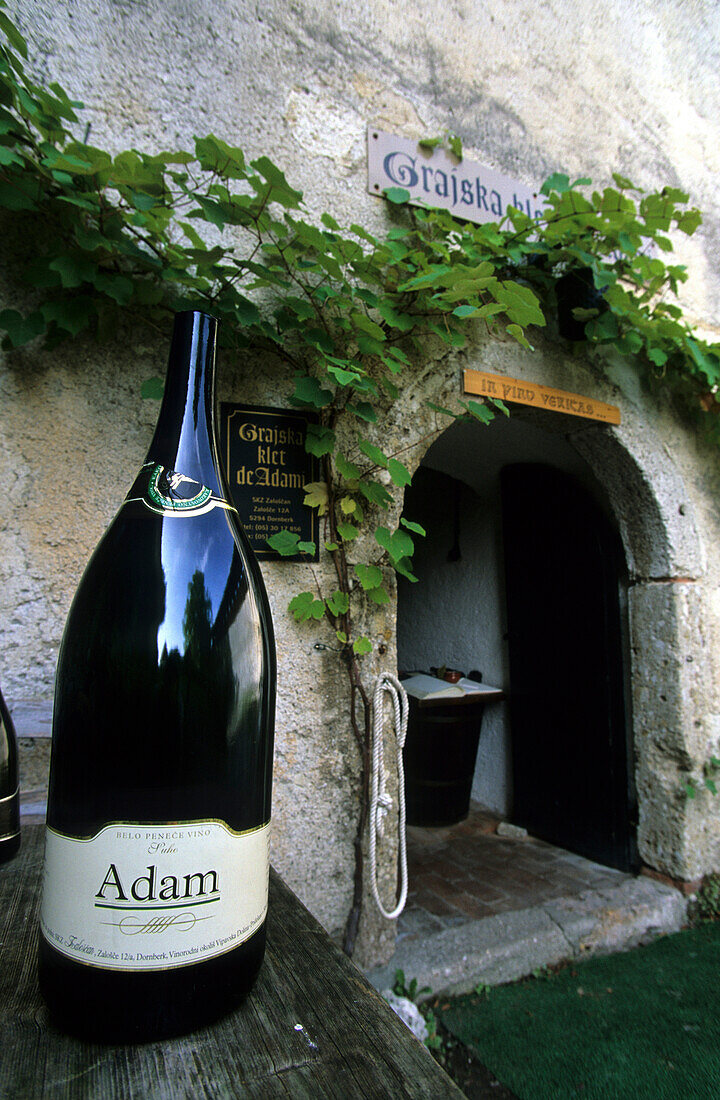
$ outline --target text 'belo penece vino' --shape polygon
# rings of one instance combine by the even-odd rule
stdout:
[[[103,1038],[134,1040],[180,1033],[212,1020],[238,1003],[252,986],[264,955],[275,692],[275,656],[271,617],[260,571],[231,504],[218,457],[214,412],[215,319],[198,311],[176,315],[163,403],[146,462],[88,564],[71,607],[59,655],[54,710],[39,960],[41,990],[56,1021],[65,1029]]]
[[[0,692],[0,863],[10,860],[20,848],[20,836],[19,786],[17,741],[13,722]]]

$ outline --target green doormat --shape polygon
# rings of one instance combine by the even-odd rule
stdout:
[[[440,1002],[439,1015],[445,1027],[473,1050],[490,1071],[522,1100],[670,1100],[720,1099],[720,922],[667,937],[633,951],[574,964],[549,977],[491,990],[488,996],[469,995]]]

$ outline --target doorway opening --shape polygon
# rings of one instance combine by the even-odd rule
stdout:
[[[471,786],[473,809],[526,829],[530,836],[624,873],[637,867],[636,804],[633,781],[627,605],[627,567],[621,539],[604,488],[563,435],[548,431],[539,420],[515,418],[486,426],[457,422],[431,446],[406,493],[404,515],[425,527],[426,539],[417,539],[415,560],[416,585],[400,578],[398,586],[398,665],[404,673],[448,667],[472,675],[505,694],[484,706]],[[450,730],[438,738],[438,753],[445,752]]]

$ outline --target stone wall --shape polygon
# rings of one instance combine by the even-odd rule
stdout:
[[[353,4],[321,0],[256,4],[243,0],[59,0],[51,5],[12,0],[8,7],[31,43],[30,70],[45,81],[58,80],[83,103],[93,142],[116,151],[131,145],[149,151],[191,145],[193,135],[212,131],[253,157],[267,152],[302,189],[311,215],[327,209],[342,223],[358,221],[377,231],[387,224],[385,207],[365,190],[365,127],[369,123],[414,139],[451,128],[463,139],[466,154],[532,185],[559,169],[603,183],[615,169],[643,186],[680,185],[705,212],[705,225],[695,238],[677,244],[693,275],[682,294],[690,319],[717,337],[720,135],[719,14],[713,3],[578,0],[573,6],[550,0],[521,8],[508,0],[453,0],[439,9],[431,0]],[[383,439],[405,446],[437,427],[423,399],[450,401],[461,393],[461,368],[468,365],[585,393],[621,405],[624,425],[616,430],[559,420],[555,423],[591,465],[611,498],[636,583],[633,597],[635,728],[643,858],[661,870],[689,879],[720,864],[720,840],[709,796],[685,804],[679,793],[679,771],[718,749],[720,705],[716,700],[720,578],[716,561],[720,464],[666,408],[647,397],[626,366],[570,357],[550,338],[531,356],[508,343],[480,338],[470,353],[440,358],[433,351]],[[0,674],[8,702],[49,700],[64,617],[84,564],[143,458],[157,410],[138,396],[142,380],[163,371],[164,341],[128,331],[104,349],[81,338],[51,353],[32,347],[9,355],[0,366],[3,505],[0,521]],[[311,581],[308,565],[264,565],[278,632],[280,701],[276,766],[274,859],[276,866],[331,931],[341,928],[350,903],[358,760],[349,726],[341,670],[332,654],[313,650],[324,628],[296,629],[285,614],[289,595]],[[282,406],[286,393],[267,364],[222,362],[220,398]],[[392,609],[370,623],[373,670],[395,667],[395,623]],[[387,953],[393,933],[368,910],[362,949],[368,961]],[[19,300],[8,240],[2,264],[5,303]],[[418,464],[427,441],[409,454]]]

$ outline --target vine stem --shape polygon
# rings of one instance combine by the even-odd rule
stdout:
[[[355,837],[353,842],[355,861],[352,902],[344,930],[343,945],[343,952],[351,957],[354,953],[359,927],[363,901],[364,867],[363,839],[368,817],[369,803],[371,716],[370,701],[362,681],[357,656],[351,652],[348,661],[348,673],[350,684],[351,724],[356,737],[361,746],[361,777],[360,806]],[[358,696],[362,703],[362,727],[358,714]]]
[[[353,843],[354,859],[353,896],[343,935],[343,952],[351,957],[354,953],[362,911],[364,887],[364,862],[363,839],[368,819],[371,752],[371,702],[363,681],[359,660],[350,643],[352,635],[352,621],[349,603],[351,592],[350,576],[344,542],[338,537],[335,507],[334,483],[330,458],[327,454],[323,459],[323,473],[328,489],[328,522],[330,538],[338,547],[332,554],[339,590],[348,596],[348,611],[334,619],[333,626],[341,626],[347,639],[344,650],[350,691],[350,715],[351,727],[360,753],[360,806]]]

